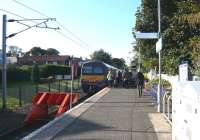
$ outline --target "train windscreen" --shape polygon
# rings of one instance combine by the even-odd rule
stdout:
[[[96,74],[103,74],[104,72],[103,68],[101,67],[96,66],[98,67],[93,67],[93,73]]]
[[[89,63],[84,65],[83,64],[82,70],[82,74],[91,75],[91,74],[94,75],[100,75],[104,74],[105,69],[104,66],[104,65],[96,63]]]
[[[82,73],[85,74],[91,74],[93,70],[92,71],[92,66],[84,66],[82,70]]]

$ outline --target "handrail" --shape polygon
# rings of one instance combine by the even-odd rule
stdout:
[[[172,121],[170,119],[170,102],[171,104],[170,100],[172,100],[172,97],[171,92],[166,92],[165,94],[164,92],[163,101],[163,114],[164,116],[171,125],[172,123]],[[167,113],[166,115],[165,109],[165,105],[167,99]]]
[[[167,108],[168,114],[167,113],[168,117],[169,119],[170,117],[170,100],[172,100],[172,96],[170,95],[167,100],[167,106],[168,110]]]

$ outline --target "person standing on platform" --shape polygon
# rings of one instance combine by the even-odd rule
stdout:
[[[129,88],[128,82],[129,78],[129,74],[127,69],[126,68],[122,75],[123,79],[123,87],[125,88]]]
[[[107,75],[107,78],[109,87],[112,87],[113,82],[113,78],[112,71],[110,69]]]
[[[122,72],[120,71],[118,71],[117,76],[117,83],[118,87],[122,87]]]
[[[137,80],[137,86],[139,97],[141,97],[143,92],[142,90],[144,85],[144,76],[142,72],[140,70],[137,74],[137,78],[136,76]]]

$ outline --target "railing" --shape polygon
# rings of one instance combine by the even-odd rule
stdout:
[[[163,88],[161,90],[161,98],[162,112],[167,121],[171,124],[172,122],[172,98],[171,91]],[[157,104],[157,87],[159,87],[155,84],[149,91],[144,91],[146,92],[152,97],[155,104]]]
[[[69,91],[70,93],[71,84],[71,80],[55,80],[57,81],[44,83],[33,84],[29,82],[23,84],[17,85],[13,85],[7,88],[7,108],[10,110],[20,107],[26,104],[30,104],[32,103],[32,99],[35,95],[36,93],[41,92],[67,92]],[[80,81],[79,79],[75,79],[73,85],[73,91],[79,91],[81,90],[80,85]],[[2,107],[2,93],[1,95],[2,90],[0,87],[0,111]]]
[[[163,111],[162,112],[164,116],[171,125],[172,123],[172,97],[171,92],[166,92],[163,97]],[[166,113],[166,109],[167,107],[167,111]]]

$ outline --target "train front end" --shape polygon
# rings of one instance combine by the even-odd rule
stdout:
[[[91,91],[97,91],[105,87],[106,85],[107,87],[107,82],[106,77],[107,71],[106,67],[103,63],[99,62],[88,62],[84,64],[83,64],[82,68],[81,83],[83,91],[87,93]]]

